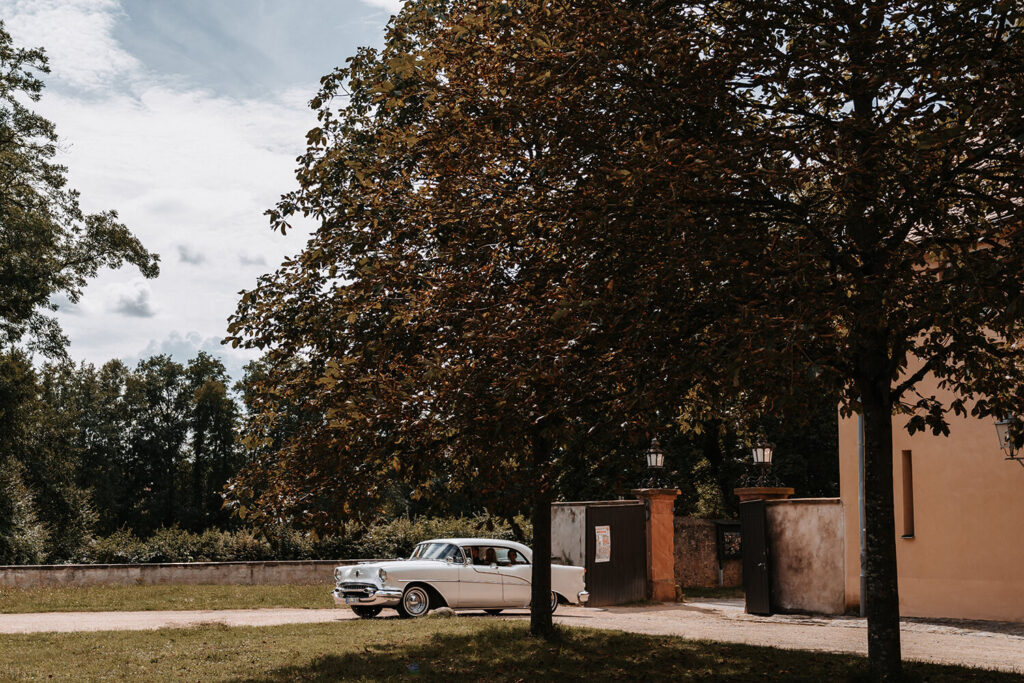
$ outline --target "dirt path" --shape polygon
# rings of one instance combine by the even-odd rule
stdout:
[[[555,619],[560,624],[767,646],[783,648],[866,654],[866,631],[863,619],[797,616],[754,617],[743,612],[742,600],[707,600],[633,607],[585,608],[560,606]],[[345,609],[257,609],[247,610],[0,614],[0,634],[51,631],[139,630],[184,627],[215,623],[233,626],[257,626],[349,620],[355,616]],[[902,647],[907,659],[982,667],[1024,673],[1024,624],[909,620],[903,622]],[[526,611],[512,610],[502,616],[516,620],[528,618]],[[478,618],[491,618],[478,613],[466,612]]]
[[[347,620],[353,616],[349,610],[319,609],[294,609],[275,608],[271,609],[161,611],[67,612],[0,614],[0,634],[44,632],[106,631],[115,630],[147,630],[163,628],[183,628],[208,624],[222,624],[230,626],[267,626]]]
[[[843,617],[813,617],[798,615],[781,615],[762,617],[744,614],[742,600],[723,600],[665,604],[641,607],[612,607],[604,610],[575,608],[559,609],[558,623],[598,628],[617,629],[647,634],[680,636],[690,639],[704,639],[794,649],[867,654],[866,623],[863,619]],[[901,638],[904,658],[908,659],[979,667],[1024,673],[1024,624],[1004,624],[975,622],[904,620]]]

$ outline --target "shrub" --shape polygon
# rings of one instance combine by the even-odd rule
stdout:
[[[430,538],[479,536],[511,539],[515,536],[507,523],[481,516],[448,518],[399,518],[366,526],[349,523],[336,535],[318,536],[283,525],[260,530],[240,529],[232,532],[211,529],[198,533],[172,526],[158,529],[148,539],[139,539],[130,529],[121,529],[105,537],[96,537],[73,559],[78,562],[103,564],[126,563],[152,563],[326,559],[362,559],[407,557],[417,543]],[[529,538],[530,529],[525,520],[517,517],[517,523]]]
[[[142,562],[143,550],[143,542],[137,538],[131,530],[123,528],[105,537],[94,537],[75,559],[77,562],[89,564],[114,564]]]
[[[404,517],[372,525],[366,529],[357,545],[362,557],[372,558],[408,557],[417,543],[430,538],[476,537],[480,536],[514,540],[514,535],[510,526],[507,522],[484,516],[474,517],[438,518],[419,518],[414,520]],[[517,517],[517,523],[528,537],[532,535],[525,520]]]

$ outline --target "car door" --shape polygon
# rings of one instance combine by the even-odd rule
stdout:
[[[532,576],[532,565],[525,563],[525,559],[520,555],[517,564],[509,564],[508,549],[498,549],[499,566],[498,570],[502,577],[503,605],[510,607],[525,607],[529,605],[531,600]]]
[[[503,605],[502,588],[502,576],[498,566],[484,563],[488,546],[477,546],[475,555],[472,547],[467,546],[463,548],[470,563],[460,568],[459,607],[494,607]],[[474,560],[474,556],[479,559]]]

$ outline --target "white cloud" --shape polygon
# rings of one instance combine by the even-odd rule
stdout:
[[[122,49],[112,37],[112,30],[120,9],[118,0],[4,0],[0,5],[0,12],[6,18],[5,23],[16,44],[27,47],[43,46],[46,50],[54,76],[71,86],[86,90],[103,89],[138,71],[140,66],[137,60]]]
[[[62,293],[51,295],[50,300],[50,304],[57,306],[57,310],[66,315],[81,315],[86,312],[81,305],[73,303],[66,295]]]
[[[206,260],[206,256],[201,252],[188,245],[183,244],[179,244],[177,248],[178,249],[179,261],[194,265],[200,265]]]
[[[85,99],[50,93],[39,108],[58,125],[61,136],[71,142],[61,160],[69,166],[71,184],[82,192],[83,207],[88,210],[117,209],[121,218],[150,249],[163,255],[160,278],[147,282],[154,302],[159,302],[158,316],[147,318],[120,318],[117,336],[101,337],[95,316],[60,316],[76,355],[87,353],[97,363],[141,348],[169,329],[201,330],[204,336],[226,337],[226,322],[237,304],[239,290],[253,288],[257,277],[300,249],[306,238],[302,229],[283,237],[270,231],[264,211],[275,204],[280,194],[294,187],[295,157],[304,149],[304,132],[315,123],[309,109],[289,103],[290,94],[259,101],[219,97],[200,91],[181,92],[156,84],[137,94]],[[110,286],[124,286],[139,279],[135,270],[103,272],[86,290],[81,303],[105,310]]]
[[[156,315],[156,310],[151,300],[152,292],[148,284],[140,279],[135,281],[107,288],[109,305],[106,310],[126,316],[137,318],[150,318]]]
[[[384,9],[388,11],[392,14],[397,14],[401,10],[404,3],[403,0],[360,0],[365,4],[370,6]]]
[[[238,255],[239,263],[244,266],[252,266],[256,265],[263,266],[267,265],[266,259],[261,255],[252,255],[243,252]]]

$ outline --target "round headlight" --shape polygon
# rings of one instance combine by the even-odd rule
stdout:
[[[382,567],[378,572],[379,577],[382,582],[386,582],[387,578],[387,573]]]

